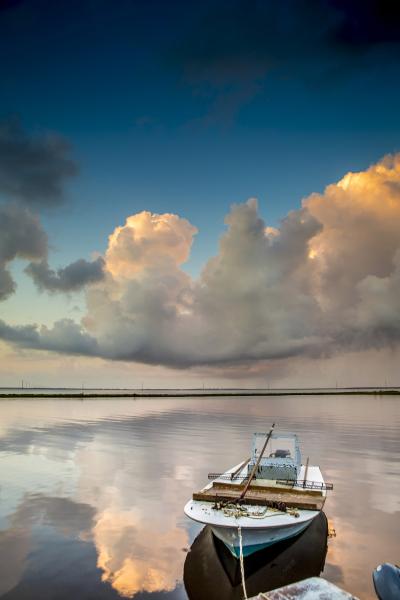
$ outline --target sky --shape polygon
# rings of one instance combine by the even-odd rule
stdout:
[[[394,0],[202,1],[95,1],[2,0],[0,12],[0,386],[28,385],[133,387],[398,385],[400,314],[400,9]]]

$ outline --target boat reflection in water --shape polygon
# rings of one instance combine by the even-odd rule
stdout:
[[[279,542],[265,549],[244,558],[244,567],[248,597],[312,576],[317,576],[323,571],[327,550],[328,523],[325,515],[322,511],[303,532],[294,538]],[[184,584],[190,600],[241,599],[243,595],[239,560],[235,559],[223,543],[213,535],[210,527],[206,526],[192,544],[184,565]]]

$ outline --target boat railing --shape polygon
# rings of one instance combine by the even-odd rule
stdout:
[[[239,479],[243,482],[247,481],[249,477],[249,474],[247,473],[243,475],[239,473],[235,474],[236,473],[228,473],[224,472],[226,473],[209,473],[208,475],[208,479],[211,480],[219,479],[223,480],[234,481]]]
[[[277,485],[281,485],[288,486],[292,488],[300,488],[319,491],[328,490],[333,490],[333,484],[331,483],[306,480],[299,480],[279,479],[275,481]],[[245,483],[249,478],[249,474],[242,475],[239,473],[223,473],[208,473],[208,480],[215,480],[217,479],[225,481],[233,481],[240,480],[241,483]],[[256,474],[253,479],[257,479]]]
[[[306,489],[317,490],[333,490],[333,484],[326,482],[319,482],[307,480],[295,480],[280,479],[275,482],[280,485],[286,485],[292,487],[297,487]]]

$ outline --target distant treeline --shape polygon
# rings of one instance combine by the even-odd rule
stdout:
[[[122,393],[98,392],[83,391],[78,393],[64,393],[55,392],[51,393],[33,392],[16,392],[0,393],[0,398],[78,398],[169,398],[180,397],[184,398],[191,397],[231,397],[278,396],[295,396],[326,395],[400,395],[400,389],[385,389],[360,389],[356,390],[348,389],[344,390],[338,389],[313,391],[307,390],[270,391],[260,390],[240,390],[234,391],[228,390],[224,391],[220,390],[195,392],[194,390],[186,390],[162,392],[127,392]]]

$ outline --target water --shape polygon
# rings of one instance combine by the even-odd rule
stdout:
[[[323,576],[363,599],[375,598],[370,573],[381,562],[399,562],[400,548],[400,398],[386,396],[291,396],[262,398],[224,398],[106,399],[84,400],[22,399],[0,401],[0,597],[8,599],[92,598],[109,600],[124,597],[185,599],[187,595],[183,582],[183,569],[188,550],[202,528],[184,517],[182,509],[193,490],[202,487],[209,471],[220,472],[248,457],[253,431],[266,431],[274,420],[280,430],[298,432],[304,457],[320,465],[326,480],[335,484],[324,508],[338,535],[330,541]],[[197,585],[197,598],[201,598],[201,578]],[[238,589],[232,591],[232,597],[239,597]],[[217,590],[222,581],[211,585]]]

